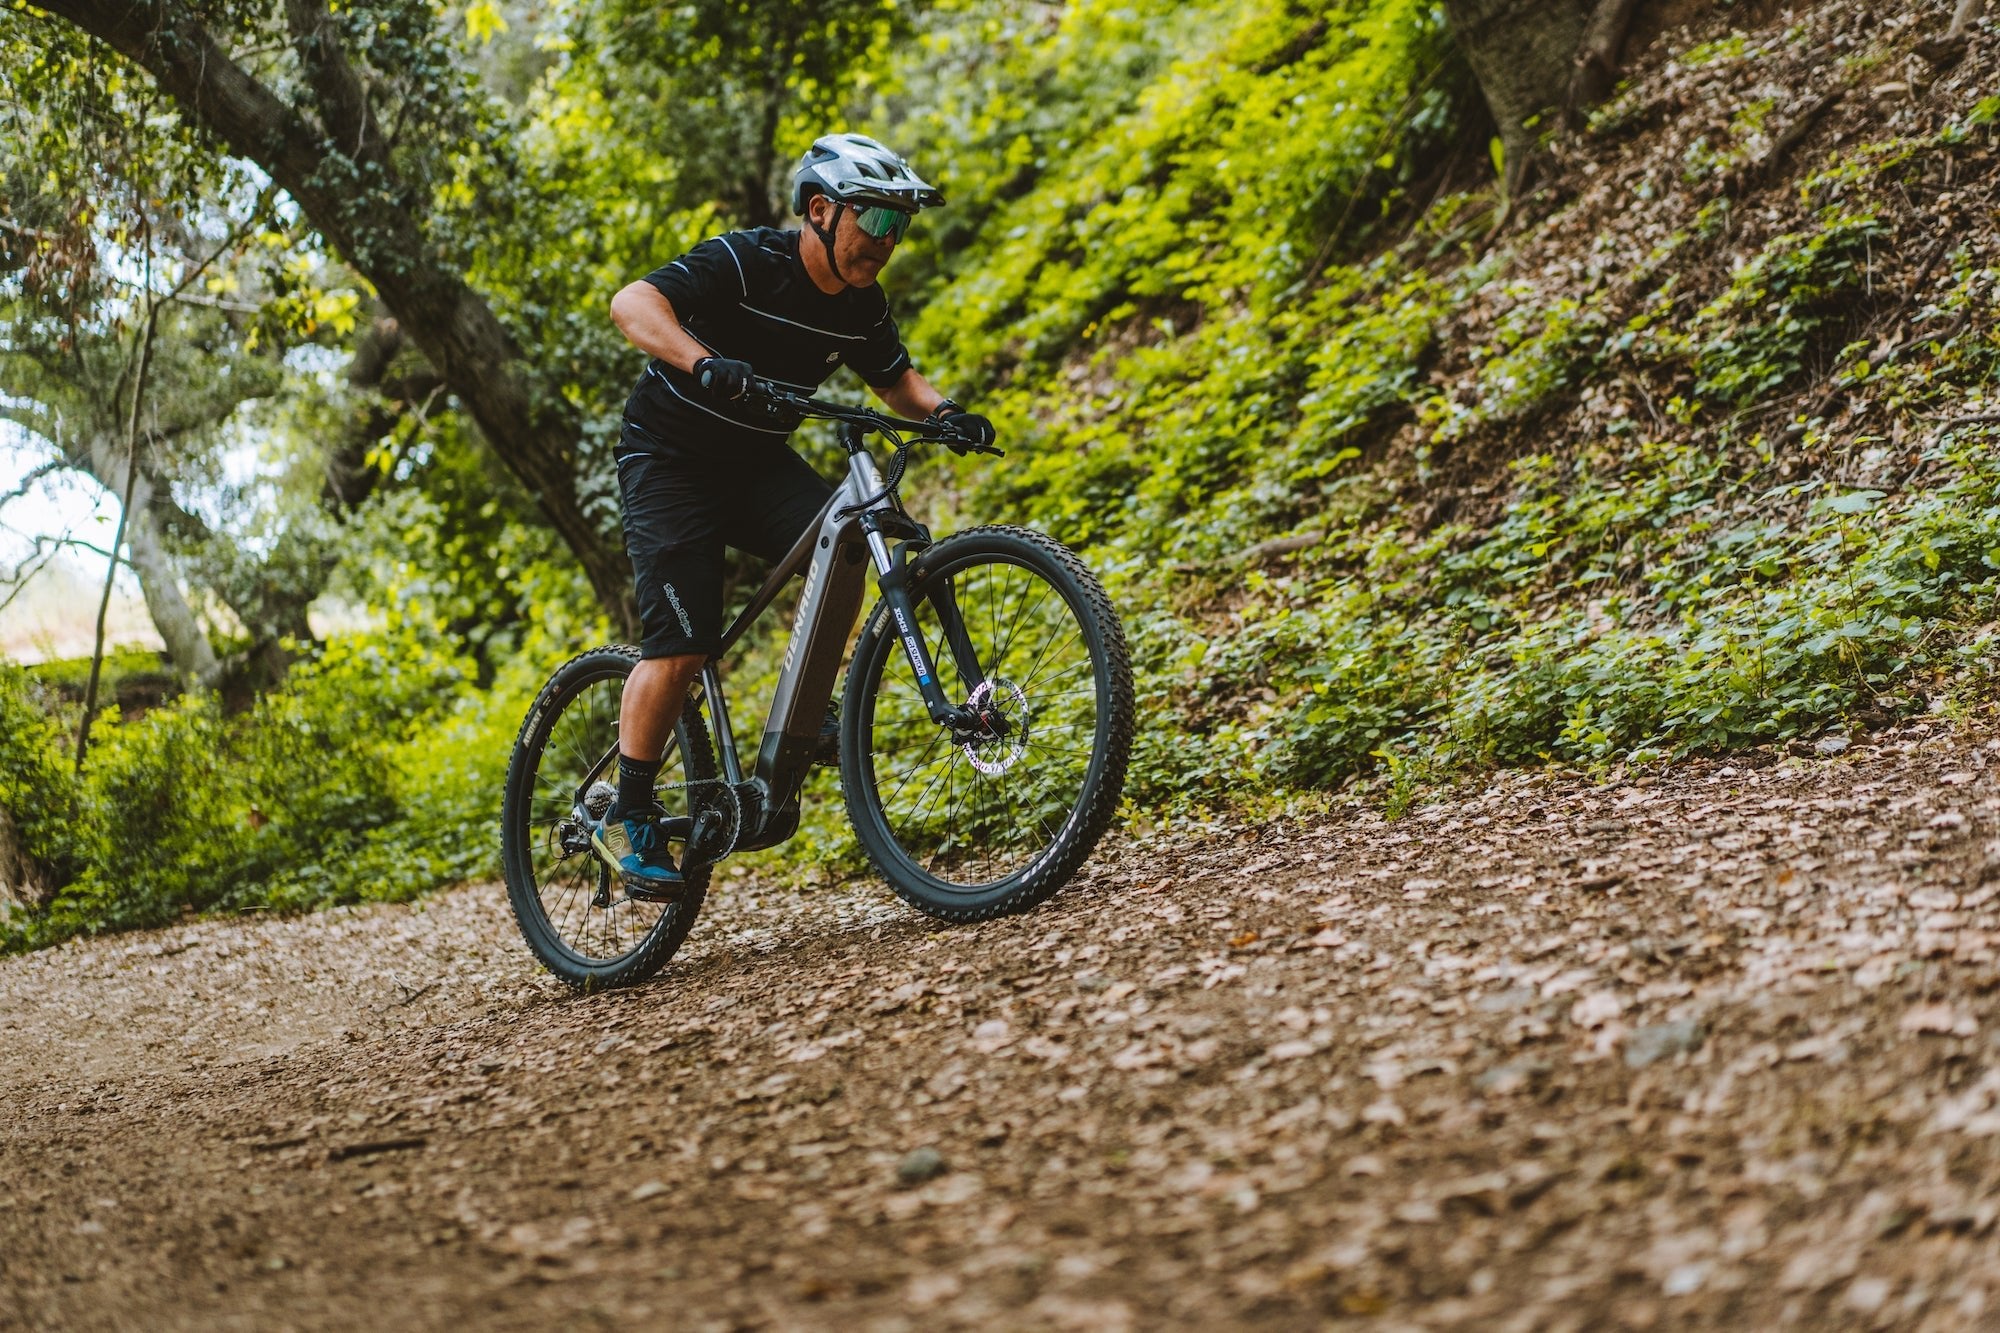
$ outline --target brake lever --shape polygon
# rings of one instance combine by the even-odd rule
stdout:
[[[939,441],[961,456],[972,453],[994,456],[1004,456],[1005,451],[993,445],[978,443],[953,430],[945,431],[941,430],[935,438]]]

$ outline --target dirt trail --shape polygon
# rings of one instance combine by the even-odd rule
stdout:
[[[1369,811],[1109,848],[1087,881],[1035,915],[937,932],[869,884],[797,897],[730,882],[666,976],[642,990],[575,1000],[530,969],[497,888],[469,888],[420,905],[271,921],[202,923],[0,962],[0,1326],[73,1329],[632,1326],[882,1328],[1372,1324],[1385,1327],[1993,1327],[2000,1323],[1999,1215],[2000,741],[1918,725],[1833,756],[1755,756],[1623,784],[1516,775],[1388,824]]]

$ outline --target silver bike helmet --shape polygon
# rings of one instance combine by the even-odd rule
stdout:
[[[872,138],[857,134],[841,133],[819,137],[801,160],[792,180],[791,211],[803,217],[811,194],[822,192],[838,202],[860,206],[884,206],[913,214],[926,207],[942,206],[944,194],[917,176],[902,157]]]

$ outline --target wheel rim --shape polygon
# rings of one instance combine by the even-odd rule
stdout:
[[[588,827],[576,796],[587,778],[596,773],[585,793],[588,814],[601,813],[615,793],[617,720],[625,673],[615,672],[586,682],[561,706],[536,757],[525,835],[537,904],[554,943],[579,964],[596,967],[614,964],[639,950],[679,905],[633,899],[588,844]],[[658,781],[663,789],[685,781],[679,736],[669,746]]]
[[[909,664],[892,634],[884,633],[870,693],[868,774],[881,821],[907,866],[944,893],[976,894],[1017,879],[1054,851],[1066,826],[1077,817],[1101,766],[1109,714],[1107,662],[1069,591],[1029,564],[999,555],[975,555],[927,576],[915,616],[949,700],[995,711],[1003,723],[980,744],[960,745],[931,719]],[[935,591],[947,579],[985,678],[968,687],[947,641]]]

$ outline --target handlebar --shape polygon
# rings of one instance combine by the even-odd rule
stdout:
[[[900,453],[916,442],[940,442],[960,453],[977,453],[1004,457],[1004,451],[995,446],[973,442],[951,426],[949,418],[913,422],[865,407],[818,399],[762,377],[753,377],[744,396],[771,406],[790,410],[805,418],[822,419],[851,424],[864,433],[882,434]]]

